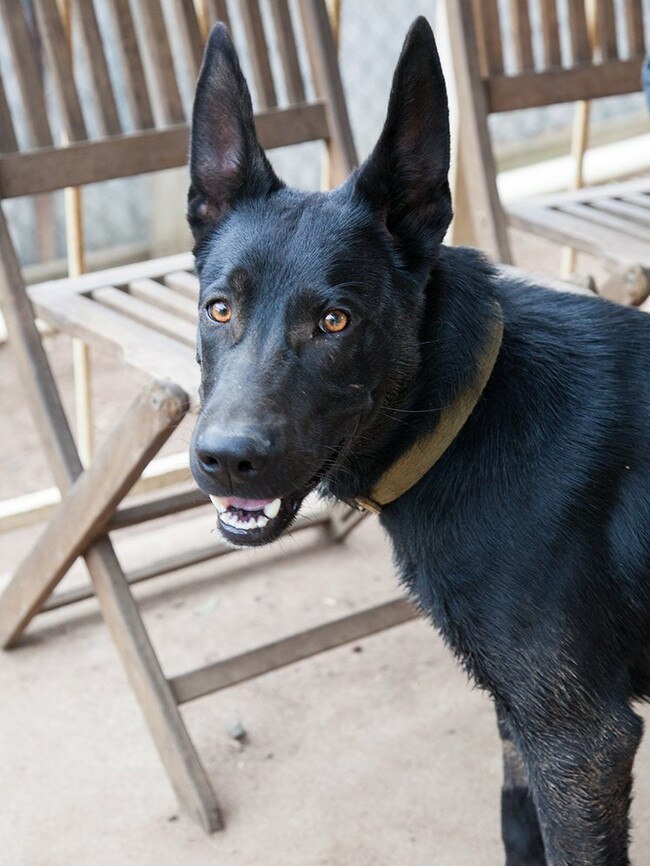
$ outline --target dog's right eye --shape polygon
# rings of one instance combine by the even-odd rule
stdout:
[[[207,306],[207,312],[210,318],[214,321],[221,324],[225,324],[230,321],[232,313],[230,306],[224,299],[219,299],[211,302]]]

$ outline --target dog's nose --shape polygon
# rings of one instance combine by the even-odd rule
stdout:
[[[271,451],[271,443],[259,437],[240,435],[212,435],[202,435],[196,446],[196,455],[203,471],[216,480],[230,480],[231,484],[244,483],[256,479],[268,464]]]

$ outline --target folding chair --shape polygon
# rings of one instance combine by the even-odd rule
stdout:
[[[505,14],[500,15],[498,0],[446,0],[459,103],[462,113],[456,197],[459,212],[467,216],[457,224],[453,241],[477,244],[502,262],[513,260],[506,226],[514,226],[596,257],[613,276],[599,291],[616,300],[640,304],[650,292],[650,179],[644,178],[519,201],[504,209],[499,198],[488,118],[491,114],[575,101],[584,101],[641,91],[642,68],[650,22],[644,27],[643,0],[574,0],[564,5],[553,0],[511,0]],[[467,194],[466,184],[471,183],[471,197]]]
[[[164,675],[108,533],[206,502],[198,491],[155,498],[138,505],[119,504],[186,412],[196,409],[198,376],[193,347],[198,286],[189,255],[175,256],[25,288],[4,212],[0,206],[0,299],[26,396],[63,500],[35,546],[17,569],[0,600],[0,644],[11,648],[77,557],[83,556],[103,615],[182,807],[209,832],[221,826],[217,800],[178,709],[184,702],[409,619],[414,612],[401,601],[390,602],[171,679]],[[205,31],[192,0],[125,0],[73,0],[72,31],[86,45],[98,138],[91,138],[77,86],[65,21],[56,0],[32,0],[36,15],[33,21],[18,0],[0,0],[5,32],[10,44],[12,70],[21,98],[20,113],[10,104],[0,78],[0,196],[6,199],[184,165],[188,148],[188,108],[180,93],[191,93],[200,62]],[[236,4],[251,60],[258,107],[256,121],[261,142],[267,149],[318,139],[327,143],[332,179],[340,182],[355,165],[356,158],[324,0],[299,0],[293,11],[286,0],[271,0],[270,11],[287,97],[281,106],[267,39],[269,23],[256,0]],[[108,349],[149,380],[87,467],[82,466],[34,316],[61,331]],[[118,35],[122,78],[132,131],[125,130],[108,60],[111,36],[110,23]],[[316,516],[341,537],[357,520],[356,512],[329,509]],[[39,46],[44,48],[46,70],[57,97],[56,113],[49,109],[40,72]],[[217,16],[228,21],[225,2],[196,4],[208,26]],[[299,34],[306,43],[314,97],[306,85],[299,50]],[[197,560],[193,554],[149,569],[147,576]],[[31,142],[20,148],[16,118],[23,116]],[[54,144],[53,117],[59,117],[65,143]],[[68,593],[68,602],[89,593]]]

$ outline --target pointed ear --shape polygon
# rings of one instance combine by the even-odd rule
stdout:
[[[443,238],[452,216],[451,201],[448,178],[450,152],[448,108],[445,84],[433,33],[425,18],[419,17],[412,25],[407,35],[394,75],[385,125],[376,146],[356,176],[355,191],[375,208],[398,243],[409,267],[416,268],[428,262]]]
[[[272,169],[258,141],[255,129],[250,94],[227,28],[222,24],[216,24],[210,33],[196,90],[193,113],[190,150],[190,174],[191,182],[188,198],[188,220],[197,244],[226,215],[239,199],[248,196],[263,196],[282,185]]]

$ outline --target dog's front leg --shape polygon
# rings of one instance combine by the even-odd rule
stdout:
[[[592,714],[586,719],[556,719],[552,729],[519,731],[518,741],[524,757],[534,798],[549,866],[629,866],[628,843],[633,760],[642,736],[642,720],[626,705],[620,705],[596,717]]]
[[[497,708],[498,726],[503,748],[503,782],[501,798],[501,815],[502,835],[506,856],[506,866],[546,866],[544,847],[536,810],[528,784],[528,776],[523,760],[515,743],[505,714]]]

